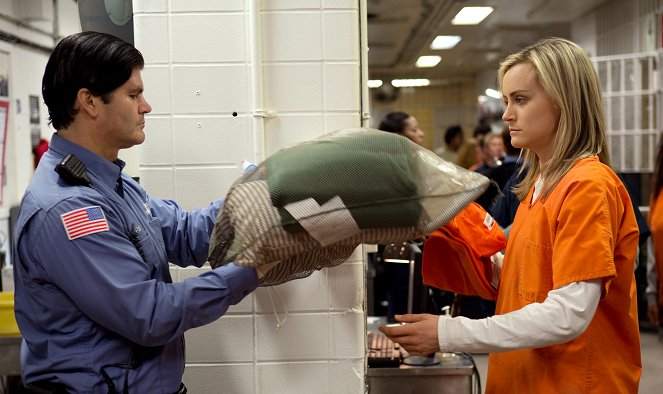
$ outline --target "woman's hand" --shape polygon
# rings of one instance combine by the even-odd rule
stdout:
[[[406,350],[409,354],[425,356],[440,351],[438,339],[438,324],[439,316],[427,314],[407,314],[405,315],[395,315],[396,320],[406,324],[398,326],[382,326],[378,329],[392,340],[397,343]]]

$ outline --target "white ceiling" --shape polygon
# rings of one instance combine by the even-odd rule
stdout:
[[[477,73],[487,69],[495,70],[500,60],[509,54],[541,38],[556,36],[569,38],[570,22],[602,4],[608,0],[388,0],[367,0],[369,61],[369,79],[412,78],[427,78],[444,83],[458,79],[473,78]],[[453,26],[450,21],[463,6],[491,6],[495,9],[481,24],[474,26]],[[462,41],[450,50],[433,51],[428,48],[435,36],[442,35],[462,35]],[[442,60],[435,68],[417,68],[413,66],[420,55],[441,55]]]

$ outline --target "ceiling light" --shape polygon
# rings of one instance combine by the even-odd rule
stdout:
[[[494,10],[493,7],[465,7],[452,19],[451,23],[454,25],[474,25],[478,24],[482,21]]]
[[[395,263],[408,264],[412,261],[406,259],[384,258],[383,261],[387,263]]]
[[[434,56],[420,56],[416,62],[416,67],[423,68],[427,68],[434,67],[441,61],[441,57],[436,55]]]
[[[496,90],[489,88],[485,90],[485,94],[491,98],[500,99],[502,98],[501,93]]]
[[[431,49],[435,50],[450,49],[454,47],[457,43],[461,41],[461,36],[453,35],[440,35],[435,38],[432,43],[430,47]]]
[[[429,86],[430,84],[430,80],[426,79],[395,79],[391,81],[391,83],[394,87],[416,87]]]
[[[383,82],[382,80],[368,80],[368,84],[367,82],[369,88],[377,88],[381,86],[382,86]]]

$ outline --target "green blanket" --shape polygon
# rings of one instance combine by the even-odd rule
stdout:
[[[311,198],[321,205],[336,196],[340,197],[361,229],[381,227],[413,226],[417,224],[421,209],[417,195],[415,150],[410,141],[401,136],[385,132],[368,131],[326,140],[320,140],[298,145],[278,152],[267,159],[264,163],[270,196],[273,205],[278,208],[283,227],[291,233],[304,230],[284,207],[288,204]]]

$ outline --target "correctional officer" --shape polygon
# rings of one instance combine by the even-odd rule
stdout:
[[[17,321],[24,340],[21,349],[21,369],[23,381],[33,393],[44,387],[55,392],[116,393],[183,393],[184,349],[184,331],[215,321],[257,286],[260,273],[252,269],[228,265],[173,284],[167,264],[202,266],[206,260],[210,235],[222,201],[215,201],[207,208],[186,212],[174,201],[151,198],[138,184],[122,171],[125,163],[118,159],[118,151],[142,143],[144,139],[145,114],[152,110],[144,97],[141,73],[144,63],[141,53],[131,45],[113,36],[92,32],[84,32],[66,37],[57,45],[46,66],[42,84],[43,96],[55,130],[48,152],[43,157],[23,198],[17,221],[15,251],[15,304]]]

